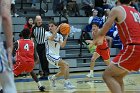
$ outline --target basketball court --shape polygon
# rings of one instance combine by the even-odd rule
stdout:
[[[18,92],[19,93],[111,93],[108,89],[101,76],[102,76],[102,71],[100,72],[95,72],[94,74],[94,78],[87,78],[86,76],[87,72],[79,73],[71,73],[70,78],[71,83],[77,87],[74,89],[67,90],[63,88],[64,79],[63,78],[59,78],[56,82],[57,87],[51,87],[49,81],[47,80],[41,80],[41,83],[46,87],[46,91],[44,92],[39,92],[38,87],[37,89],[37,85],[31,78],[31,77],[22,78],[24,77],[16,78],[15,79]],[[134,72],[136,73],[132,73],[126,76],[124,81],[125,85],[125,93],[140,93],[140,77],[139,72]]]

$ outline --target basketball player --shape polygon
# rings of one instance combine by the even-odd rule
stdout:
[[[64,88],[69,89],[75,88],[74,87],[70,82],[68,78],[69,78],[69,67],[67,63],[63,60],[61,58],[59,54],[60,50],[60,47],[64,47],[66,44],[68,36],[68,33],[65,37],[64,42],[63,39],[62,35],[57,33],[59,31],[60,25],[57,27],[57,25],[54,21],[50,21],[48,25],[49,25],[49,30],[51,30],[45,33],[46,47],[46,56],[49,62],[50,63],[54,65],[59,68],[60,68],[60,71],[56,74],[50,77],[47,78],[51,81],[51,83],[53,87],[57,86],[55,84],[56,77],[57,78],[61,76],[64,76],[65,81],[64,86]]]
[[[135,9],[130,6],[129,5],[131,1],[132,0],[117,0],[122,4],[112,9],[108,18],[102,29],[101,29],[97,35],[97,37],[93,42],[93,44],[99,45],[103,43],[104,36],[112,25],[114,21],[116,22],[118,29],[118,33],[122,42],[124,48],[120,51],[120,52],[112,61],[103,74],[103,78],[108,87],[111,91],[113,93],[124,93],[124,89],[123,78],[129,73],[127,72],[138,71],[140,67],[140,15]]]
[[[92,58],[91,59],[90,68],[90,72],[91,73],[87,74],[87,78],[88,77],[92,78],[93,76],[93,72],[95,64],[96,59],[100,57],[101,56],[104,61],[106,65],[109,65],[110,61],[110,49],[109,49],[107,41],[105,37],[104,36],[103,44],[102,45],[98,45],[96,48],[96,50],[93,54]],[[99,23],[98,22],[94,22],[93,24],[92,22],[92,31],[93,39],[99,30]],[[85,41],[88,43],[92,43],[92,41],[90,40]]]
[[[34,80],[38,85],[38,87],[40,91],[44,91],[45,89],[45,87],[41,85],[41,84],[36,75],[33,71],[34,65],[34,61],[37,62],[39,61],[36,50],[35,51],[35,47],[33,41],[29,39],[30,37],[30,30],[28,29],[23,29],[22,34],[23,39],[16,40],[18,41],[14,43],[14,51],[16,51],[15,61],[16,61],[14,65],[14,69],[13,69],[15,76],[17,76],[22,73],[25,72],[29,73],[27,72],[29,72]]]
[[[11,0],[0,0],[0,85],[2,88],[4,93],[17,93],[14,81],[14,78],[12,70],[12,58],[13,42],[12,26],[11,15],[10,11],[11,7]],[[5,49],[3,41],[6,41],[6,49]],[[3,27],[3,31],[2,29]]]

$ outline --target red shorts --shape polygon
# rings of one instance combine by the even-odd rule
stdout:
[[[17,76],[23,72],[31,72],[33,70],[34,66],[34,62],[23,62],[17,61],[15,65],[14,63],[14,67],[13,71],[16,76]]]
[[[128,71],[138,71],[140,67],[140,45],[127,45],[124,49],[120,51],[120,52],[112,61],[116,64],[118,64],[118,66]]]
[[[106,60],[110,59],[110,49],[109,48],[105,49],[102,49],[96,48],[96,52],[104,59],[102,60]]]

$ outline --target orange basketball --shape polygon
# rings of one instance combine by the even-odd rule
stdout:
[[[66,23],[65,23],[60,26],[60,30],[61,34],[65,35],[69,34],[70,30],[70,25]]]

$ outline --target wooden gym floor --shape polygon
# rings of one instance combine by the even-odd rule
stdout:
[[[54,88],[53,89],[50,85],[48,80],[41,80],[42,86],[43,84],[46,88],[46,91],[44,92],[39,92],[38,87],[37,89],[37,84],[29,77],[24,78],[22,77],[15,78],[17,88],[18,92],[19,93],[110,93],[107,87],[102,79],[102,72],[95,72],[94,74],[94,78],[87,78],[85,75],[89,72],[83,73],[71,73],[70,78],[70,82],[71,80],[72,84],[76,86],[76,88],[71,90],[66,90],[63,88],[63,84],[64,82],[62,78],[59,78],[56,83],[57,85],[58,86]],[[138,72],[134,72],[136,73],[132,73],[126,76],[124,80],[125,84],[125,93],[140,93],[140,73]]]

